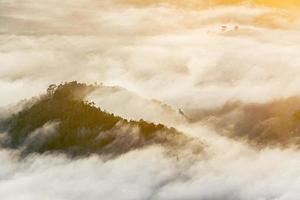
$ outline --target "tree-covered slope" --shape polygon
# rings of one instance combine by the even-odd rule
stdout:
[[[254,146],[259,148],[259,149],[267,147],[279,147],[286,148],[295,147],[300,148],[300,97],[296,96],[285,99],[280,99],[262,103],[253,103],[229,102],[220,108],[197,113],[200,120],[211,125],[211,126],[215,128],[218,133],[231,138],[245,141]]]
[[[161,124],[157,125],[142,120],[138,121],[130,121],[106,112],[95,106],[94,103],[85,101],[84,97],[98,87],[95,85],[88,85],[75,82],[69,82],[58,86],[50,85],[47,91],[47,95],[42,95],[38,101],[29,107],[24,109],[18,113],[13,115],[1,122],[2,136],[1,143],[3,147],[21,149],[24,155],[34,152],[42,153],[47,152],[63,152],[73,156],[85,155],[93,153],[115,155],[126,152],[130,150],[153,144],[175,145],[181,145],[191,140],[173,128],[168,128]]]

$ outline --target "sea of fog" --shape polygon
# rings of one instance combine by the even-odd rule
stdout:
[[[291,147],[283,149],[278,147],[266,147],[258,151],[246,142],[225,137],[203,120],[192,119],[202,110],[218,109],[228,102],[237,101],[247,104],[252,103],[267,103],[271,101],[296,96],[300,94],[300,18],[297,6],[293,8],[256,4],[250,1],[224,5],[217,1],[171,1],[80,0],[0,0],[0,117],[17,110],[16,104],[20,101],[44,93],[49,84],[76,80],[87,83],[101,83],[107,86],[117,86],[118,90],[97,91],[91,94],[88,99],[107,111],[128,119],[141,119],[174,127],[188,136],[198,138],[202,141],[205,147],[205,153],[197,155],[183,151],[180,155],[169,156],[163,146],[157,145],[129,152],[111,160],[107,160],[99,156],[71,159],[59,154],[33,154],[24,159],[19,159],[17,150],[0,149],[0,200],[78,200],[82,199],[133,200],[274,200],[295,200],[300,198],[300,151]]]

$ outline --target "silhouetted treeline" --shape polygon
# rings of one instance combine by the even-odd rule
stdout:
[[[42,153],[47,152],[63,152],[69,155],[74,156],[84,155],[93,153],[102,154],[110,154],[115,155],[150,144],[165,144],[176,145],[176,139],[189,140],[172,128],[170,129],[161,124],[157,125],[142,120],[138,121],[129,121],[103,111],[92,102],[88,102],[84,100],[85,96],[98,87],[95,85],[90,85],[74,82],[57,85],[51,85],[47,90],[47,95],[43,95],[38,102],[5,120],[2,124],[2,128],[7,134],[5,140],[2,140],[2,145],[9,148],[17,148],[22,149],[24,155],[34,152]],[[50,134],[49,125],[51,129],[53,133]]]

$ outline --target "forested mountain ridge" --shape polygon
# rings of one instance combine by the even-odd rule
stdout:
[[[72,156],[76,156],[92,154],[101,154],[118,155],[127,151],[154,144],[177,145],[182,145],[191,140],[191,139],[172,128],[168,128],[161,124],[155,124],[147,122],[143,120],[137,121],[130,121],[106,112],[95,106],[94,102],[88,102],[84,100],[85,96],[97,88],[97,85],[90,85],[74,82],[57,85],[50,85],[47,90],[47,95],[42,95],[38,101],[31,106],[9,117],[1,122],[2,137],[1,141],[1,145],[8,148],[21,149],[24,155],[35,152],[39,153],[50,152],[62,152]]]

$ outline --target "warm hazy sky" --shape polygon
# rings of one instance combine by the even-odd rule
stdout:
[[[300,2],[297,0],[284,0],[286,1],[278,0],[189,0],[185,1],[177,0],[121,0],[119,1],[138,5],[148,5],[160,3],[166,3],[183,7],[194,6],[206,6],[227,5],[248,4],[250,4],[258,6],[268,6],[282,8],[292,8],[300,6]]]

